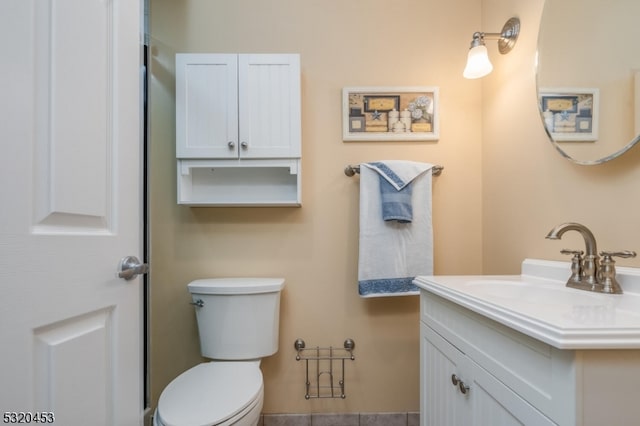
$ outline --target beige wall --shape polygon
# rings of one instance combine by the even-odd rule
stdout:
[[[638,152],[595,169],[576,166],[561,158],[547,141],[537,115],[533,63],[538,22],[543,0],[405,0],[392,2],[376,0],[273,1],[151,0],[152,67],[151,101],[151,132],[152,396],[154,404],[163,388],[179,373],[201,361],[194,315],[185,286],[191,279],[214,276],[285,276],[287,283],[282,299],[280,351],[263,362],[266,395],[264,413],[418,411],[418,301],[416,297],[364,300],[357,296],[358,178],[347,178],[342,171],[345,165],[380,159],[409,159],[444,164],[444,174],[434,179],[435,272],[441,274],[516,273],[523,257],[559,258],[560,245],[581,246],[567,235],[561,245],[542,238],[552,226],[566,220],[580,221],[592,227],[602,248],[631,249],[640,226],[634,219],[639,207],[631,195],[640,175]],[[175,52],[296,52],[301,54],[303,129],[303,208],[193,208],[176,206],[174,142],[174,57]],[[341,142],[341,89],[345,86],[387,86],[435,85],[440,87],[441,138],[436,142]],[[347,365],[347,399],[305,401],[303,365],[295,361],[294,340],[299,336],[310,345],[340,345],[347,336],[356,340],[356,361]],[[500,59],[494,44],[488,47],[497,70],[482,81],[464,80],[461,75],[472,32],[482,29],[496,32],[512,14],[523,19],[523,34],[514,52]]]
[[[482,191],[483,269],[484,273],[517,273],[521,259],[528,257],[561,260],[569,260],[558,252],[563,248],[584,249],[584,241],[577,235],[566,234],[560,243],[543,238],[552,227],[563,222],[571,221],[585,224],[595,233],[600,250],[640,250],[640,222],[637,218],[640,211],[640,202],[637,196],[640,179],[640,150],[635,148],[620,158],[599,166],[582,166],[574,164],[561,157],[549,142],[539,119],[535,94],[535,58],[538,27],[544,0],[483,0],[482,18],[487,28],[498,28],[502,25],[500,15],[509,12],[517,14],[522,20],[522,35],[513,53],[494,61],[495,72],[483,80],[483,109],[484,113],[482,139],[483,150]],[[640,259],[618,260],[617,265],[640,266]]]

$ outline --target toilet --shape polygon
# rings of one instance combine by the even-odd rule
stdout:
[[[205,426],[222,425],[255,426],[258,422],[263,403],[263,378],[260,368],[260,358],[272,355],[278,350],[280,293],[284,285],[284,278],[217,278],[196,280],[188,284],[196,314],[200,340],[201,354],[212,361],[201,363],[179,375],[162,391],[153,419],[153,426]]]

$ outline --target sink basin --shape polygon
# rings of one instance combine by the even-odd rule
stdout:
[[[557,283],[553,284],[547,284],[523,280],[518,281],[512,280],[471,280],[465,283],[469,293],[482,297],[494,299],[502,299],[510,301],[517,301],[521,303],[562,305],[567,304],[574,305],[578,304],[583,305],[602,305],[604,300],[595,293],[591,293],[581,290],[571,289]]]
[[[523,333],[561,349],[640,348],[640,270],[636,268],[620,268],[619,277],[625,294],[603,294],[565,287],[566,280],[570,274],[570,265],[566,262],[545,261],[528,259],[523,262],[522,275],[419,276],[413,281],[427,298],[434,295],[448,300]]]

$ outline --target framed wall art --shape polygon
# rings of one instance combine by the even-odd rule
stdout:
[[[343,141],[426,141],[439,139],[438,106],[439,108],[438,87],[347,87],[343,89]]]
[[[539,101],[546,129],[554,141],[592,142],[598,140],[598,118],[599,90],[592,88],[541,88]]]

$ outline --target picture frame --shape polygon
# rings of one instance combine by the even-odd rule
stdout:
[[[564,88],[541,88],[539,98],[540,108],[546,131],[555,142],[596,142],[598,137],[599,101],[599,90],[595,88]]]
[[[430,141],[439,139],[439,88],[434,86],[413,86],[369,87],[345,87],[342,92],[343,128],[343,141]]]

